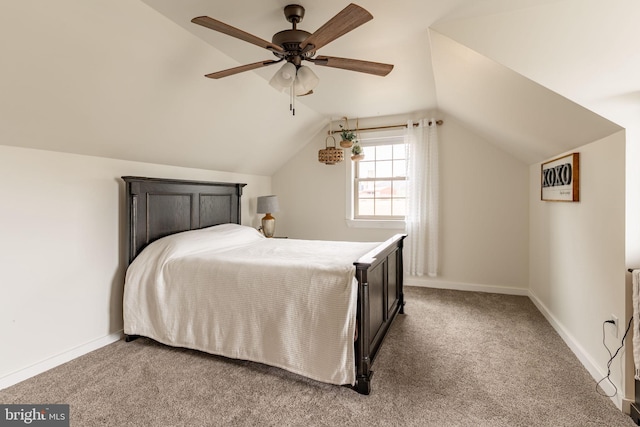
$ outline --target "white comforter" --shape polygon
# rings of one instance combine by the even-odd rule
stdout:
[[[226,224],[201,230],[184,232],[155,241],[142,251],[127,270],[124,300],[124,329],[126,334],[146,336],[166,344],[195,349],[228,357],[254,361],[282,368],[313,379],[334,384],[355,384],[354,342],[357,295],[354,261],[377,246],[377,243],[334,242],[285,239],[266,239],[253,228],[230,224]]]

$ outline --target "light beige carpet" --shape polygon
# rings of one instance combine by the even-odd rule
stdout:
[[[609,399],[596,393],[595,382],[527,297],[418,288],[406,288],[406,314],[397,318],[375,362],[371,396],[363,396],[346,387],[326,385],[277,369],[254,363],[232,360],[188,350],[171,348],[143,338],[130,343],[117,342],[0,392],[0,403],[70,403],[71,426],[214,426],[241,425],[264,426],[363,426],[367,425],[398,426],[635,426],[631,419],[619,411]]]

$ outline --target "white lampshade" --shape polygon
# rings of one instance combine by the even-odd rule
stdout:
[[[293,82],[296,77],[296,67],[292,62],[287,62],[276,72],[268,84],[280,91],[282,91],[292,86]]]
[[[276,195],[270,195],[268,196],[261,196],[257,198],[257,213],[269,213],[278,212],[279,206],[278,199]]]
[[[257,213],[262,213],[267,214],[261,219],[262,227],[262,231],[266,237],[273,237],[275,230],[275,218],[270,214],[273,212],[277,212],[279,209],[279,205],[277,196],[273,195],[267,196],[261,196],[257,198]]]
[[[319,78],[315,74],[309,67],[305,66],[300,66],[297,71],[297,75],[295,81],[295,95],[298,96],[304,95],[310,92],[317,86],[319,82]]]

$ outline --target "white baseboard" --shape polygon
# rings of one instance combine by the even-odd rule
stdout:
[[[413,276],[405,276],[404,285],[409,286],[424,287],[455,290],[480,292],[513,295],[528,296],[528,289],[522,288],[496,286],[468,283],[445,281]]]
[[[30,366],[0,378],[0,390],[6,388],[58,366],[97,349],[103,347],[119,340],[123,337],[123,331],[121,330],[107,336],[94,340],[65,352],[49,358]]]
[[[547,308],[533,292],[529,291],[529,297],[539,310],[568,346],[587,370],[596,382],[599,381],[606,376],[606,372],[601,371],[590,356],[578,342],[562,325],[550,312]],[[610,398],[617,408],[623,411],[623,397],[619,394],[622,389],[621,384],[616,384],[618,393],[609,382],[605,380],[599,384],[606,395],[616,395]]]

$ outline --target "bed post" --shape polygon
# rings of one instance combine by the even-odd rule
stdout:
[[[367,271],[368,265],[356,264],[356,276],[358,283],[358,297],[357,318],[361,320],[357,325],[358,331],[358,337],[355,350],[356,362],[356,382],[353,388],[360,394],[369,395],[371,390],[371,378],[374,372],[371,370],[369,329],[367,320],[369,313],[369,286],[367,280]]]

